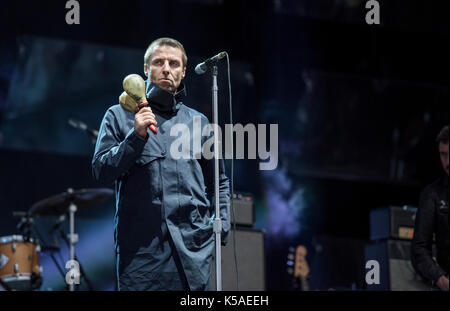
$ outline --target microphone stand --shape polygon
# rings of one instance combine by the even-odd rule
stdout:
[[[69,119],[68,121],[69,125],[73,126],[73,127],[83,131],[88,135],[90,139],[92,144],[95,146],[98,135],[98,131],[93,129],[90,129],[87,125],[80,121],[75,119]]]
[[[218,88],[217,81],[218,71],[218,67],[214,64],[212,67],[212,94],[213,116],[213,123],[216,127],[214,131],[214,156],[215,164],[214,162],[215,190],[215,218],[213,224],[213,229],[215,236],[215,257],[216,287],[216,291],[222,291],[221,257],[221,241],[222,221],[220,216],[219,199],[219,142],[217,132],[216,130],[218,126]]]

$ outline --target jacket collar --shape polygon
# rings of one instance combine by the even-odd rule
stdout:
[[[182,103],[183,96],[186,96],[186,90],[185,85],[181,82],[175,94],[168,91],[151,82],[147,78],[146,83],[146,96],[148,101],[151,108],[156,110],[159,112],[173,113],[178,111]]]

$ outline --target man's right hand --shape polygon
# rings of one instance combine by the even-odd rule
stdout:
[[[148,127],[152,124],[156,125],[157,124],[155,116],[152,112],[151,108],[147,107],[145,107],[141,109],[135,114],[135,119],[134,126],[135,132],[140,136],[145,139],[147,136],[147,131]]]
[[[449,279],[443,275],[442,275],[435,284],[443,291],[449,291]]]

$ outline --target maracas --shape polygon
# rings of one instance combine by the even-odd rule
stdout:
[[[145,95],[145,82],[140,75],[134,74],[129,74],[123,81],[123,87],[125,91],[119,96],[119,101],[122,107],[126,110],[132,113],[136,113],[142,108],[148,105],[148,102]],[[157,128],[152,123],[149,127],[150,130],[156,134],[157,134]]]

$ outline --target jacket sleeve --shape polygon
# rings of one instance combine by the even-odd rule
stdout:
[[[424,278],[436,282],[439,278],[441,276],[445,274],[444,270],[433,260],[432,256],[433,234],[435,230],[436,211],[435,204],[432,188],[427,188],[421,193],[419,207],[416,216],[414,233],[411,250],[412,254],[412,263],[415,270]]]
[[[124,173],[130,169],[141,153],[145,145],[146,141],[135,132],[133,128],[129,131],[123,140],[120,139],[120,125],[113,111],[110,108],[106,113],[102,121],[99,132],[92,161],[92,170],[94,178],[102,183],[111,184]]]

